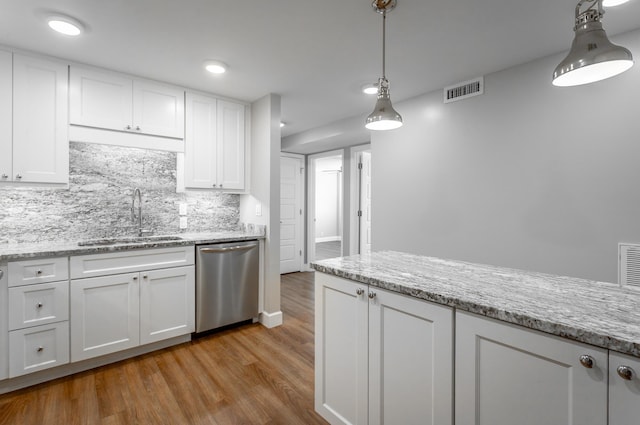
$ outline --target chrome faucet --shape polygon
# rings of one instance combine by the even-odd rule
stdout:
[[[134,224],[137,220],[138,228],[138,237],[142,237],[146,233],[151,233],[151,231],[142,229],[142,207],[141,192],[139,188],[135,188],[132,196],[131,213],[131,217]],[[136,215],[136,198],[138,202],[137,213]]]

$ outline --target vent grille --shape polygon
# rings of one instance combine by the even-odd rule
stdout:
[[[448,103],[483,94],[484,90],[484,77],[480,77],[475,79],[467,81],[451,86],[444,88],[444,103]]]
[[[619,246],[619,284],[622,286],[626,286],[640,288],[640,244],[621,244]]]

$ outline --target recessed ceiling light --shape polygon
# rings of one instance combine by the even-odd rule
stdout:
[[[366,84],[362,86],[362,89],[363,93],[368,94],[377,94],[378,92],[378,88],[377,84]]]
[[[629,1],[630,0],[603,0],[603,5],[604,7],[608,7],[617,6],[625,3]]]
[[[84,30],[84,26],[77,20],[71,17],[63,15],[52,15],[47,18],[48,26],[52,29],[59,33],[70,36],[77,36],[81,34]]]
[[[205,62],[204,66],[207,71],[214,74],[221,74],[225,73],[227,69],[227,65],[222,62],[210,60]]]
[[[280,122],[280,128],[286,127],[284,126],[287,125],[283,122]]]

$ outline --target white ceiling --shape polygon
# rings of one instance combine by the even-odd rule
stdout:
[[[381,71],[381,16],[371,9],[371,0],[226,0],[0,0],[0,44],[30,50],[172,83],[250,102],[270,93],[282,95],[283,136],[288,136],[348,117],[370,113],[375,99],[364,95],[359,90],[363,84],[376,81]],[[387,75],[391,83],[392,100],[396,102],[455,83],[545,56],[568,50],[573,36],[572,30],[576,0],[398,0],[398,7],[387,16]],[[610,36],[638,28],[640,24],[640,0],[632,0],[627,4],[609,10],[603,20],[604,26]],[[47,29],[43,16],[49,11],[63,12],[76,18],[87,26],[88,32],[79,38],[64,37]],[[207,73],[201,68],[204,59],[219,59],[230,65],[230,71],[220,78]]]

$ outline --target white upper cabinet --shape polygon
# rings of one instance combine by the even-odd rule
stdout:
[[[12,110],[12,54],[4,51],[0,51],[0,181],[5,181],[13,176],[12,167],[12,125],[13,121]]]
[[[0,144],[2,151],[0,162],[0,181],[7,181],[31,183],[68,183],[68,111],[67,107],[68,91],[68,66],[64,63],[18,54],[13,54],[13,66],[11,67],[11,54],[0,52],[0,109],[2,116],[0,120]],[[12,97],[10,86],[14,92]]]
[[[184,139],[184,91],[180,88],[151,81],[131,78],[125,75],[95,69],[72,66],[70,73],[70,123],[75,125],[180,139]]]
[[[203,188],[241,191],[245,189],[245,106],[241,104],[219,100],[213,97],[187,93],[184,181],[187,188]]]

